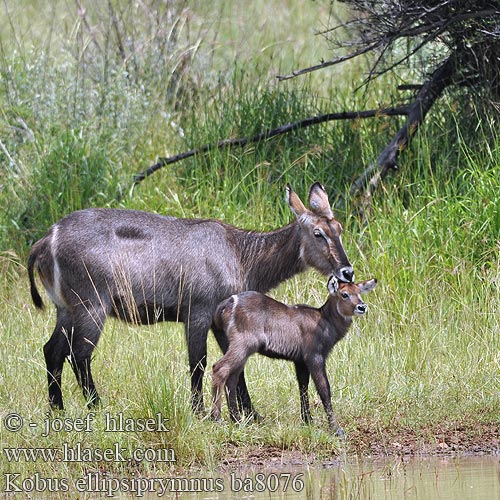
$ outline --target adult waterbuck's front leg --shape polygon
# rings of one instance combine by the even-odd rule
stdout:
[[[188,348],[188,352],[191,383],[191,402],[193,411],[200,415],[204,414],[203,385],[203,377],[206,370],[207,360],[207,342],[208,332],[212,324],[212,312],[207,308],[200,310],[194,307],[191,311],[188,319],[184,322],[186,341]]]
[[[188,349],[189,364],[191,383],[191,403],[193,411],[200,415],[204,413],[203,392],[202,393],[203,377],[207,362],[207,339],[209,326],[204,323],[193,322],[193,323],[185,322],[185,332]]]

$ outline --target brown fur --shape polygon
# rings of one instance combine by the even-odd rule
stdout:
[[[258,292],[245,292],[232,296],[221,303],[216,310],[214,321],[217,326],[225,331],[229,341],[229,348],[222,358],[213,366],[213,397],[212,418],[218,421],[221,417],[221,403],[222,395],[226,390],[230,415],[234,421],[240,418],[235,398],[235,389],[238,378],[250,356],[256,352],[270,357],[294,361],[299,387],[302,419],[306,422],[311,421],[307,388],[310,374],[321,398],[331,429],[343,433],[334,416],[331,404],[330,386],[326,374],[326,360],[333,346],[345,336],[352,322],[352,316],[365,314],[366,307],[359,294],[371,291],[376,285],[376,280],[365,281],[357,284],[349,283],[337,283],[335,278],[330,278],[328,285],[330,293],[328,300],[320,309],[304,305],[288,306]]]

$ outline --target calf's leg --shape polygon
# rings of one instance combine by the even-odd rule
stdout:
[[[322,362],[316,362],[308,366],[317,390],[322,401],[323,406],[327,415],[330,430],[340,436],[343,436],[343,431],[339,425],[333,413],[331,401],[331,393],[329,384],[326,373],[325,360],[320,361]]]
[[[301,417],[304,423],[311,423],[311,418],[309,404],[308,388],[310,373],[306,365],[302,362],[295,362],[295,367],[296,375],[299,387],[300,402],[301,408]]]
[[[237,402],[239,410],[246,415],[251,415],[255,421],[259,421],[262,419],[261,415],[256,411],[252,404],[244,376],[244,371],[242,371],[238,381],[236,390]],[[212,325],[212,330],[217,342],[223,353],[226,353],[229,345],[229,342],[226,334],[223,330],[219,329],[214,325]]]
[[[212,378],[212,394],[213,398],[212,403],[211,418],[215,421],[221,421],[221,413],[222,397],[225,390],[227,379],[229,375],[229,368],[225,365],[223,356],[213,367]]]
[[[230,345],[227,351],[214,367],[213,381],[213,386],[216,392],[215,397],[219,407],[215,409],[215,418],[220,417],[220,400],[225,385],[225,389],[230,415],[233,421],[240,421],[240,414],[237,402],[237,385],[241,374],[248,358],[256,349],[252,342],[252,338],[242,334],[241,338],[236,338],[232,337],[234,340]]]
[[[232,421],[236,422],[240,421],[240,414],[237,402],[237,384],[241,373],[241,369],[236,369],[231,372],[227,380],[226,385],[226,393],[230,416]]]

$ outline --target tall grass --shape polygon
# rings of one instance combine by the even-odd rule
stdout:
[[[85,16],[56,4],[49,17],[40,16],[29,31],[15,4],[7,1],[0,47],[1,210],[0,215],[0,328],[3,337],[0,352],[0,417],[16,411],[28,422],[42,423],[46,410],[46,378],[42,346],[54,326],[54,311],[36,313],[30,302],[24,263],[30,244],[66,212],[89,206],[125,206],[181,216],[215,217],[240,226],[265,230],[287,223],[292,216],[283,198],[286,181],[304,198],[310,183],[318,179],[326,185],[332,200],[345,195],[353,178],[375,157],[397,127],[390,119],[331,123],[236,150],[215,151],[165,169],[129,192],[131,175],[160,157],[228,137],[245,136],[321,111],[363,107],[367,101],[379,102],[386,89],[374,87],[372,96],[351,95],[351,81],[312,79],[280,86],[269,83],[273,74],[312,62],[305,22],[316,22],[328,11],[305,3],[281,9],[279,21],[262,21],[255,37],[237,38],[253,21],[253,9],[268,12],[268,2],[256,2],[243,11],[238,2],[186,4],[153,2],[136,4],[110,2],[88,7]],[[401,158],[400,170],[374,199],[366,224],[357,219],[349,202],[337,214],[345,229],[344,244],[360,279],[376,276],[381,284],[369,298],[370,315],[357,321],[348,337],[335,348],[328,365],[335,411],[348,436],[345,444],[329,434],[318,397],[313,395],[315,423],[309,427],[301,426],[294,369],[289,363],[251,357],[246,373],[254,404],[265,417],[263,423],[217,425],[191,414],[186,350],[181,325],[168,324],[134,328],[109,320],[96,350],[94,374],[103,402],[91,433],[60,432],[41,438],[41,427],[25,426],[15,434],[0,426],[2,447],[56,447],[80,441],[89,447],[170,448],[176,451],[176,471],[200,464],[213,467],[248,449],[274,447],[323,458],[355,450],[365,429],[412,429],[417,435],[434,426],[498,422],[500,383],[499,289],[500,199],[500,142],[497,117],[487,117],[450,97],[434,110],[408,151]],[[172,464],[155,462],[111,463],[9,462],[1,455],[2,471],[78,477],[93,469],[124,475],[161,476],[172,472]],[[312,272],[285,283],[272,294],[283,301],[322,304],[326,297],[325,279]],[[122,413],[134,417],[162,415],[169,420],[169,433],[105,433],[104,416]],[[66,366],[63,382],[67,418],[84,417],[83,399],[72,372]],[[213,338],[209,338],[209,367],[220,355]],[[318,83],[335,85],[329,92],[315,90]],[[357,79],[363,69],[350,66],[349,75]],[[205,398],[209,402],[210,375],[206,375]],[[468,113],[467,121],[456,120],[461,113]]]

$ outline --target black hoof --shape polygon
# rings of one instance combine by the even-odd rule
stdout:
[[[259,413],[257,411],[253,410],[251,414],[251,416],[254,422],[257,423],[261,423],[264,421],[264,417]]]

